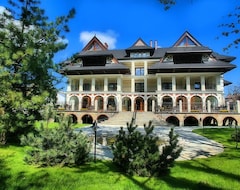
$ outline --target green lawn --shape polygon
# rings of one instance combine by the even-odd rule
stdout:
[[[148,190],[153,189],[197,189],[230,190],[239,189],[240,185],[240,149],[235,149],[235,143],[229,140],[233,129],[222,129],[204,129],[204,135],[225,145],[225,151],[219,155],[206,159],[199,159],[188,161],[178,161],[169,175],[158,178],[131,177],[120,173],[114,167],[111,162],[105,161],[99,161],[96,163],[88,163],[87,165],[76,168],[72,168],[64,167],[65,168],[55,167],[39,168],[36,166],[30,166],[24,163],[23,159],[25,152],[23,147],[10,146],[0,148],[0,190],[5,189],[20,189],[18,190],[27,189],[56,189],[58,190],[65,189],[107,190],[119,190],[144,189]],[[202,130],[195,131],[201,135]]]

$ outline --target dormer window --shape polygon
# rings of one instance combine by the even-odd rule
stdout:
[[[149,57],[150,56],[150,52],[132,52],[131,54],[130,52],[130,57],[136,58],[140,58]]]

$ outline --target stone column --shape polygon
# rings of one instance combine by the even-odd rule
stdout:
[[[240,101],[238,100],[237,99],[236,106],[237,113],[240,113]]]
[[[108,91],[108,78],[105,77],[104,80],[104,92]]]
[[[176,91],[176,77],[174,76],[172,76],[172,91]]]
[[[205,76],[201,76],[201,91],[205,91],[206,90],[205,85]]]
[[[155,100],[152,100],[152,112],[155,112]]]
[[[83,78],[80,78],[79,81],[79,91],[82,92],[83,90]]]
[[[122,82],[121,77],[118,77],[117,80],[117,90],[118,92],[122,91],[121,86],[122,88]]]
[[[71,86],[72,80],[70,78],[68,79],[67,90],[68,92],[71,91]]]
[[[134,93],[135,91],[135,79],[133,77],[131,80],[131,92]]]
[[[94,92],[95,92],[95,78],[92,78],[91,85],[91,91]]]
[[[186,76],[186,90],[189,91],[191,90],[190,83],[190,76]]]
[[[179,112],[182,113],[182,100],[179,100]]]
[[[207,100],[207,112],[210,113],[211,113],[211,101],[209,100]]]
[[[162,91],[161,77],[162,76],[158,76],[157,79],[157,91]]]

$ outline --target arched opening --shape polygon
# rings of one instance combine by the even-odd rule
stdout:
[[[188,106],[187,102],[187,98],[184,96],[178,96],[176,100],[177,100],[177,110],[180,111],[180,100],[182,103],[182,112],[187,112],[188,109],[187,104]]]
[[[104,115],[99,115],[97,118],[97,122],[100,123],[104,121],[109,119],[108,116]]]
[[[122,101],[122,110],[125,111],[131,111],[131,99],[128,97],[124,97]]]
[[[216,97],[214,96],[208,96],[206,99],[206,108],[209,109],[208,106],[208,102],[210,102],[210,108],[212,111],[217,110],[218,105],[218,101]]]
[[[179,119],[178,118],[174,116],[171,116],[167,118],[166,121],[168,124],[175,126],[179,126],[180,124]]]
[[[198,126],[199,125],[198,121],[195,117],[191,116],[189,116],[185,118],[184,122],[184,126]]]
[[[71,110],[75,111],[78,110],[79,110],[79,100],[77,96],[72,96],[71,98],[70,96],[70,100]]]
[[[155,112],[157,107],[157,98],[155,97],[150,97],[149,99],[148,97],[147,106],[147,111]]]
[[[203,126],[218,126],[218,122],[217,121],[214,117],[209,116],[207,117],[203,120]]]
[[[110,96],[109,98],[108,96],[107,105],[107,110],[110,111],[116,111],[117,109],[116,102],[116,98],[114,96]]]
[[[95,99],[95,106],[96,110],[103,110],[104,108],[103,109],[104,102],[103,97],[99,96],[96,96]]]
[[[71,117],[72,121],[73,125],[74,124],[78,123],[78,120],[76,115],[72,114],[70,114],[69,117]]]
[[[163,111],[172,111],[173,107],[173,101],[171,97],[169,96],[164,96],[162,100],[162,105]]]
[[[202,110],[202,101],[201,97],[197,96],[193,96],[191,99],[191,111],[194,112],[201,112]]]
[[[223,122],[223,126],[237,126],[238,124],[236,119],[232,117],[228,117],[224,118]]]
[[[84,96],[82,99],[82,108],[85,109],[89,109],[91,104],[91,98],[88,96]]]
[[[137,97],[135,100],[135,111],[144,111],[144,99],[141,97]]]
[[[82,119],[82,123],[85,124],[92,124],[93,123],[93,119],[91,115],[87,114],[83,116]]]

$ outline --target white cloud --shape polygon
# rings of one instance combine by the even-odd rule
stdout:
[[[80,33],[80,41],[83,45],[84,47],[95,35],[103,44],[106,43],[108,44],[108,48],[110,49],[114,49],[116,48],[117,36],[117,35],[114,31],[110,30],[105,31],[107,32],[95,31],[84,31]]]

